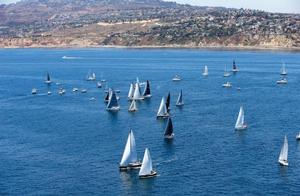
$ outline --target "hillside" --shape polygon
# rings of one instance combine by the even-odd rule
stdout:
[[[247,47],[300,49],[300,15],[271,13],[256,10],[230,9],[218,7],[201,7],[178,4],[159,0],[37,0],[24,0],[15,4],[0,5],[0,47],[81,47],[116,46],[140,46],[163,47]]]

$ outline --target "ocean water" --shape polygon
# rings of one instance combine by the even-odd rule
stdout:
[[[300,187],[300,142],[295,141],[295,136],[300,130],[300,52],[268,51],[244,51],[177,49],[0,49],[0,195],[21,195],[284,195],[299,195]],[[138,156],[141,160],[146,147],[150,148],[153,164],[159,175],[153,179],[142,180],[138,179],[138,170],[120,173],[118,167],[130,128],[135,132]],[[137,76],[142,81],[150,80],[153,97],[148,101],[142,101],[138,103],[139,112],[129,114],[127,96],[130,82],[135,81]],[[96,83],[85,81],[86,74],[90,70],[94,71],[99,79],[104,77],[108,84],[103,86],[119,89],[121,110],[116,113],[106,112],[103,99],[105,95],[104,90],[96,88]],[[172,142],[167,142],[162,138],[166,121],[156,119],[156,113],[162,96],[166,96],[171,91],[171,108],[175,137]],[[280,167],[277,161],[285,134],[289,142],[289,167]],[[250,128],[243,131],[235,131],[234,126],[241,104],[245,110],[245,119]],[[288,71],[288,85],[277,85],[281,64],[284,60]],[[225,64],[230,70],[233,58],[241,71],[228,78],[222,78]],[[176,99],[182,88],[185,104],[181,109],[175,106]],[[51,75],[54,82],[48,87],[43,81],[48,71]],[[86,94],[72,92],[72,87],[87,88]],[[228,80],[234,86],[230,89],[225,89],[220,86]],[[201,74],[205,64],[209,69],[209,76],[205,78]],[[179,82],[172,82],[172,77],[177,73],[184,79]],[[59,96],[57,90],[62,85],[67,91],[64,96]],[[30,95],[33,87],[38,89],[38,95]],[[46,95],[47,90],[52,90],[52,95]],[[63,60],[63,56],[72,57]]]

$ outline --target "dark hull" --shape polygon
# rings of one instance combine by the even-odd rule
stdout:
[[[156,172],[151,173],[153,174],[143,175],[139,176],[139,178],[144,179],[155,177],[157,174]]]

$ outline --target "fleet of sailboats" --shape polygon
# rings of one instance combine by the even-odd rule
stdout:
[[[284,143],[281,149],[278,161],[280,165],[287,166],[288,166],[288,142],[286,134],[284,138]]]
[[[242,106],[241,105],[239,112],[237,120],[235,125],[235,129],[238,130],[242,130],[247,129],[247,125],[244,120],[244,110]]]
[[[121,171],[133,168],[137,168],[141,167],[142,164],[141,163],[138,159],[137,156],[135,138],[132,130],[130,130],[123,154],[119,167]]]

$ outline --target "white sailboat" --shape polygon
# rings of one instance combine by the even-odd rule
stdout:
[[[93,71],[93,74],[90,69],[89,71],[86,78],[87,81],[92,81],[96,80],[96,75]]]
[[[165,99],[163,96],[157,113],[157,118],[164,118],[169,116],[169,114],[167,110],[167,108],[165,103]]]
[[[296,140],[300,140],[300,131],[296,136]]]
[[[37,94],[37,91],[39,91],[35,88],[33,88],[31,92],[33,94]]]
[[[288,82],[286,78],[283,77],[275,83],[279,84],[287,84]]]
[[[241,105],[239,112],[237,120],[235,126],[235,130],[243,130],[247,128],[247,125],[244,121],[244,111],[242,106]]]
[[[139,172],[139,178],[148,178],[153,177],[157,175],[157,172],[153,170],[151,157],[148,148],[146,148],[145,151],[142,164],[141,168]]]
[[[135,138],[132,130],[131,130],[128,136],[127,142],[125,147],[121,161],[119,166],[120,170],[126,170],[132,168],[138,168],[141,166],[141,162],[139,160],[138,162],[137,156],[135,140]]]
[[[285,63],[283,63],[281,69],[281,73],[279,74],[283,75],[287,75],[287,71],[286,68]]]
[[[130,85],[130,86],[128,94],[128,99],[131,100],[133,99],[134,91],[134,86],[132,82]]]
[[[176,104],[176,106],[180,106],[184,105],[183,99],[182,90],[181,90],[178,97]]]
[[[181,77],[179,75],[175,75],[172,79],[172,81],[181,81]]]
[[[208,76],[208,67],[206,65],[204,68],[204,72],[201,74],[204,76]]]
[[[223,77],[229,77],[230,75],[230,74],[227,70],[227,66],[225,65]]]
[[[283,146],[282,146],[278,161],[281,164],[279,165],[288,166],[288,142],[286,135],[285,134],[284,142]]]
[[[143,100],[144,98],[145,97],[141,96],[139,83],[136,83],[135,85],[133,97],[133,100]]]
[[[136,101],[134,100],[133,99],[128,110],[130,112],[134,112],[138,110],[136,105]]]

